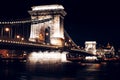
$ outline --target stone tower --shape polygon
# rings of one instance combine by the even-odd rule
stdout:
[[[31,11],[28,11],[31,16],[32,23],[31,24],[31,30],[29,40],[30,41],[44,43],[54,45],[63,46],[64,44],[64,17],[66,14],[65,10],[64,12],[64,7],[61,5],[57,5],[57,4],[55,5],[45,5],[37,6],[33,6]]]

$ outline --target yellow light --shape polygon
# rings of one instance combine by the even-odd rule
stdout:
[[[43,41],[44,39],[44,37],[42,33],[40,33],[39,36],[40,41]]]
[[[21,39],[22,40],[24,40],[23,36]]]
[[[5,30],[7,32],[11,31],[10,30],[10,28],[6,27]]]
[[[25,53],[22,55],[26,56],[28,54]]]
[[[47,36],[50,34],[46,33],[46,37]]]
[[[70,42],[71,42],[70,38],[69,41]]]
[[[20,35],[15,36],[19,39],[20,37]]]

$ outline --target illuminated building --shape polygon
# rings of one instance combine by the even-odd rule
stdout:
[[[115,55],[115,51],[114,46],[112,46],[108,43],[106,47],[101,47],[97,49],[96,54],[100,56],[111,55],[113,55],[111,56]]]
[[[29,41],[38,42],[44,43],[42,42],[48,43],[54,45],[63,46],[64,42],[64,30],[63,25],[64,25],[63,23],[64,17],[66,14],[62,5],[42,5],[40,6],[33,6],[31,11],[29,11],[29,12],[31,16],[32,21],[33,19],[33,23],[31,25],[31,29]],[[45,20],[45,19],[49,20],[44,22],[45,23],[41,23],[38,21],[42,20]]]

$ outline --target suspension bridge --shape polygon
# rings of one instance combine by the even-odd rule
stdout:
[[[48,50],[53,50],[68,51],[70,55],[72,53],[74,53],[75,56],[79,54],[80,55],[85,55],[83,56],[89,55],[93,55],[89,53],[81,50],[75,43],[64,28],[64,17],[67,13],[64,11],[64,7],[61,5],[44,5],[40,6],[34,6],[31,8],[33,9],[27,12],[31,15],[31,19],[29,20],[11,21],[4,21],[0,22],[0,49],[4,49],[21,50],[31,50],[29,51],[39,50],[43,51]]]

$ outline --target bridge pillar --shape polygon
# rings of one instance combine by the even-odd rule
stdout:
[[[86,41],[85,44],[85,51],[86,51],[95,55],[96,55],[96,41]]]
[[[31,11],[28,11],[31,16],[31,20],[34,22],[31,24],[31,30],[29,40],[30,41],[43,43],[47,43],[52,45],[63,46],[64,42],[64,29],[63,24],[64,26],[63,20],[64,22],[64,17],[66,14],[62,5],[44,5],[40,6],[33,6]]]

